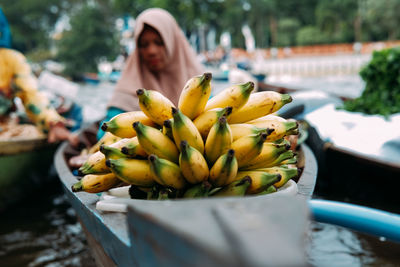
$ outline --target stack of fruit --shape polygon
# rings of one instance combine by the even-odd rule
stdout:
[[[100,127],[107,133],[91,150],[91,155],[79,169],[79,173],[82,178],[71,187],[74,192],[83,191],[94,193],[102,192],[121,185],[121,181],[125,184],[131,185],[129,191],[132,198],[159,199],[204,197],[217,196],[242,196],[248,194],[265,194],[274,192],[289,180],[297,176],[296,155],[291,149],[287,136],[298,134],[298,123],[294,120],[287,120],[272,114],[293,99],[288,95],[270,91],[252,93],[255,84],[251,82],[230,86],[210,99],[212,74],[207,73],[190,79],[183,88],[177,107],[168,99],[157,91],[142,89],[136,90],[141,110],[118,114]]]

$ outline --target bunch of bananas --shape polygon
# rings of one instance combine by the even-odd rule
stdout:
[[[296,153],[290,149],[291,145],[286,137],[298,134],[298,123],[294,120],[287,120],[273,114],[293,99],[287,94],[281,94],[273,91],[253,92],[255,83],[249,82],[230,86],[210,99],[212,74],[208,73],[189,79],[183,89],[177,107],[168,99],[157,91],[142,89],[136,90],[141,110],[122,113],[100,126],[107,133],[91,150],[91,155],[79,169],[80,180],[71,187],[74,192],[83,191],[94,193],[106,191],[123,183],[131,185],[130,193],[132,198],[158,199],[230,196],[257,195],[275,192],[289,180],[298,176]]]

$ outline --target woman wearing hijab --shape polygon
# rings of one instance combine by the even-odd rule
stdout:
[[[181,91],[186,82],[192,77],[203,73],[203,66],[198,62],[195,54],[179,26],[171,14],[162,9],[156,8],[151,8],[141,13],[136,19],[134,33],[134,37],[136,44],[136,48],[127,60],[126,64],[120,79],[117,84],[108,106],[107,116],[104,121],[108,121],[114,116],[122,112],[139,110],[139,103],[136,94],[137,89],[142,88],[158,91],[168,98],[176,105]],[[99,129],[98,139],[105,133]]]

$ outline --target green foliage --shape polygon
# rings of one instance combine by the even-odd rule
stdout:
[[[117,54],[119,47],[113,21],[99,6],[93,6],[85,5],[70,19],[71,29],[65,32],[58,44],[59,51],[57,58],[66,64],[64,74],[69,76],[76,77],[85,72],[97,72],[97,65],[102,58],[114,59]]]
[[[388,49],[379,51],[375,51],[371,60],[361,71],[360,74],[366,85],[361,97],[348,101],[344,102],[344,108],[349,111],[356,111],[368,114],[380,114],[386,116],[391,114],[400,112],[400,47]]]

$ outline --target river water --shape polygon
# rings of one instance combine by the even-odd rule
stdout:
[[[44,266],[48,267],[75,266],[91,267],[95,265],[80,224],[77,222],[76,215],[63,193],[60,182],[55,176],[52,184],[36,192],[33,196],[14,208],[0,215],[0,266]],[[357,233],[344,228],[326,224],[311,222],[309,236],[309,246],[307,250],[307,256],[311,265],[316,266],[400,266],[400,244],[389,242],[385,240]],[[94,121],[100,119],[104,116],[107,100],[111,95],[114,84],[108,83],[102,83],[98,85],[82,85],[79,94],[79,98],[75,100],[83,107],[84,124],[88,125]],[[347,79],[339,78],[336,85],[343,90],[344,85],[360,91],[363,83],[354,76]],[[325,79],[310,79],[303,82],[312,89],[321,88],[327,88]],[[335,77],[330,77],[329,89],[334,90]],[[51,170],[48,175],[56,176],[55,171]],[[290,80],[285,79],[284,84],[290,84]],[[299,80],[293,80],[295,84],[299,84]],[[360,92],[351,92],[355,95]]]

